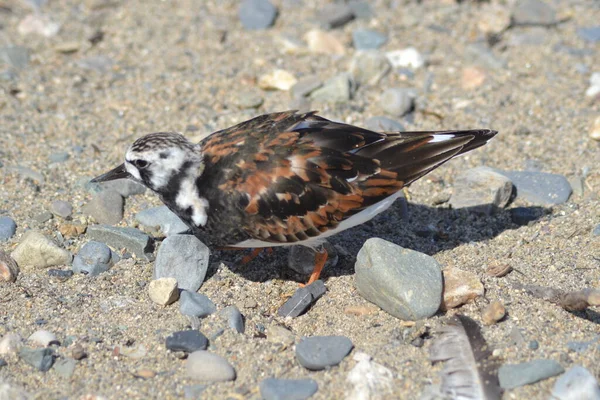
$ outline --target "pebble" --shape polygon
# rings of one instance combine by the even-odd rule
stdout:
[[[135,344],[130,346],[117,347],[117,353],[129,358],[134,359],[140,359],[146,356],[146,354],[149,352],[144,344]]]
[[[351,340],[344,336],[315,336],[304,338],[296,345],[296,358],[302,366],[310,370],[320,370],[337,365],[349,354],[353,347]]]
[[[482,320],[485,325],[492,325],[499,321],[503,319],[506,314],[506,310],[504,306],[500,301],[494,301],[489,304],[486,307],[483,311],[482,316]]]
[[[105,191],[109,191],[109,190],[117,192],[120,195],[125,198],[129,197],[133,195],[144,194],[147,188],[142,184],[137,182],[130,179],[118,179],[116,180],[98,183],[93,183],[86,181],[85,187],[92,193],[96,194]]]
[[[73,374],[76,366],[76,361],[70,358],[61,358],[54,363],[54,371],[61,376],[66,379],[70,378]]]
[[[182,233],[188,231],[189,227],[174,213],[165,206],[161,206],[155,207],[138,212],[135,216],[136,221],[137,221],[143,225],[150,227],[160,227],[161,232],[166,236]]]
[[[403,124],[397,121],[387,117],[383,116],[374,116],[367,119],[364,124],[365,128],[371,130],[381,132],[401,132],[406,130]]]
[[[83,348],[80,344],[74,344],[71,350],[71,354],[74,360],[81,360],[87,357],[87,354]]]
[[[5,47],[0,47],[0,60],[4,61],[5,63],[18,70],[23,69],[28,66],[30,58],[30,54],[29,50],[25,47],[21,46],[7,46]]]
[[[120,257],[105,244],[97,241],[90,241],[82,247],[74,258],[72,268],[75,273],[83,273],[89,276],[96,276],[107,271],[120,260]]]
[[[31,230],[24,234],[20,242],[10,256],[15,260],[19,267],[32,266],[42,268],[59,265],[70,265],[72,258],[71,253],[59,247],[52,241],[46,237],[39,231]]]
[[[113,190],[104,190],[94,195],[91,201],[83,207],[82,211],[86,214],[92,216],[98,223],[103,224],[116,225],[121,221],[123,217],[124,199],[119,193]]]
[[[593,43],[599,42],[600,40],[600,25],[596,26],[595,26],[580,28],[576,31],[578,36],[585,41]]]
[[[373,362],[370,356],[362,352],[358,352],[352,357],[357,363],[348,374],[346,380],[352,387],[347,394],[346,399],[360,400],[364,400],[381,398],[381,394],[389,392],[393,385],[394,374],[391,370],[380,364]]]
[[[9,255],[4,252],[5,251],[0,250],[0,282],[15,282],[18,276],[19,272],[19,268],[17,264],[13,258]]]
[[[352,32],[353,44],[354,48],[358,50],[375,50],[379,48],[384,45],[387,41],[387,37],[379,32],[369,29],[356,29]]]
[[[590,138],[596,141],[600,141],[600,116],[597,116],[595,120],[592,128],[590,132]]]
[[[547,29],[542,27],[530,27],[528,28],[524,28],[511,34],[508,39],[507,44],[510,46],[538,46],[545,45],[548,39]]]
[[[227,323],[229,327],[238,333],[243,334],[245,331],[245,326],[244,317],[241,313],[239,309],[234,305],[225,308],[218,313],[223,316],[227,319]]]
[[[87,226],[86,224],[74,223],[61,223],[58,227],[59,232],[65,237],[76,237],[86,232]]]
[[[276,42],[279,49],[282,53],[290,55],[303,55],[307,54],[307,49],[301,41],[295,37],[283,34],[275,37]]]
[[[49,370],[54,363],[54,350],[50,348],[32,349],[23,347],[19,351],[19,357],[26,363],[40,371],[45,372]]]
[[[300,245],[296,245],[291,247],[290,251],[288,253],[288,267],[299,274],[306,275],[311,274],[314,268],[316,251],[312,248]],[[325,270],[333,267],[337,265],[339,259],[336,248],[329,242],[325,241],[323,245],[328,254],[328,257],[324,267]]]
[[[517,198],[521,198],[536,205],[549,206],[561,204],[567,201],[572,193],[572,189],[567,179],[561,175],[541,172],[519,171],[506,171],[494,170],[505,176],[511,180],[516,189]]]
[[[275,70],[263,75],[258,78],[258,87],[264,90],[290,90],[298,81],[291,72],[281,69],[277,69]]]
[[[326,81],[322,87],[312,92],[310,96],[311,99],[319,101],[341,103],[349,101],[352,96],[354,88],[354,82],[349,74],[345,73],[342,73]]]
[[[408,48],[386,52],[385,55],[389,61],[393,68],[401,68],[408,67],[413,69],[417,69],[422,67],[425,63],[425,59],[419,52],[416,48],[412,47],[408,47]]]
[[[0,358],[0,370],[3,367],[7,366],[8,364],[4,359]],[[7,399],[9,398],[7,397],[6,397]]]
[[[572,189],[572,193],[578,197],[583,197],[584,193],[584,178],[581,176],[576,175],[568,178],[567,178],[570,185]],[[600,141],[600,137],[599,135],[599,139]]]
[[[480,31],[486,34],[495,35],[501,34],[508,29],[511,23],[511,17],[508,7],[499,4],[491,3],[481,4],[479,17],[477,20],[477,26]]]
[[[34,220],[41,224],[42,224],[52,219],[53,218],[53,214],[51,212],[47,211],[42,211],[41,213],[37,214],[33,217]]]
[[[385,56],[375,50],[367,50],[365,51],[358,51],[353,57],[349,67],[349,71],[356,83],[360,85],[375,85],[379,83],[381,79],[387,75],[391,69],[391,66]]]
[[[453,193],[449,201],[450,205],[455,209],[464,208],[471,208],[475,211],[491,214],[495,207],[503,208],[508,204],[512,191],[513,185],[510,179],[503,175],[487,167],[477,167],[466,171],[458,175],[455,180]]]
[[[351,0],[346,3],[352,10],[356,18],[365,19],[371,19],[374,15],[371,5],[368,1],[356,0]]]
[[[19,334],[15,333],[6,333],[0,341],[0,355],[6,356],[17,352],[21,347],[21,342],[22,340]]]
[[[206,389],[209,385],[186,385],[188,386],[184,386],[184,395],[185,399],[196,400],[201,398],[202,394]]]
[[[466,59],[472,62],[480,65],[484,67],[489,69],[493,69],[497,70],[506,68],[507,64],[507,61],[503,59],[498,57],[490,48],[483,43],[475,43],[468,45],[465,49],[465,55]]]
[[[518,0],[512,14],[512,20],[514,25],[538,25],[545,26],[552,25],[558,22],[555,11],[547,2],[540,0]]]
[[[180,294],[180,312],[184,315],[203,318],[215,312],[216,308],[215,304],[206,296],[202,294],[186,290],[182,290]]]
[[[209,248],[193,235],[184,235],[179,234],[169,236],[164,240],[159,248],[154,266],[154,279],[169,277],[176,278],[179,288],[195,292],[202,286],[208,269],[210,252]]]
[[[76,62],[77,66],[85,70],[89,70],[94,71],[98,73],[105,73],[110,71],[115,63],[113,59],[104,55],[96,55],[81,59]]]
[[[67,152],[58,152],[54,153],[51,153],[48,158],[49,158],[50,163],[61,163],[67,161],[70,157],[69,153]]]
[[[216,354],[211,353],[207,351],[201,350],[190,354],[186,362],[186,368],[187,376],[194,379],[211,382],[228,381],[235,380],[236,376],[236,372],[229,362],[224,358]]]
[[[306,42],[310,51],[314,53],[321,54],[344,55],[346,50],[344,45],[332,34],[318,29],[312,29],[304,35],[304,39]]]
[[[2,216],[0,219],[0,241],[5,241],[11,239],[15,235],[17,226],[15,221],[11,218],[7,216]]]
[[[337,2],[327,4],[319,10],[317,12],[317,19],[325,29],[334,29],[342,26],[354,19],[354,13],[351,7],[346,4]]]
[[[234,104],[238,106],[239,108],[244,109],[252,109],[260,107],[264,103],[264,99],[261,94],[255,91],[240,91],[234,99]]]
[[[70,203],[61,200],[57,200],[51,203],[51,211],[54,215],[59,216],[63,218],[67,218],[71,216],[73,211],[73,208]]]
[[[157,304],[164,306],[169,305],[173,303],[178,300],[179,296],[178,283],[176,279],[168,277],[166,278],[161,278],[151,281],[148,287],[149,296],[152,301]]]
[[[539,347],[539,342],[536,340],[530,340],[528,344],[528,348],[532,350],[537,350]]]
[[[578,365],[574,365],[564,374],[558,378],[552,390],[551,397],[554,400],[600,400],[600,387],[595,377],[585,367]]]
[[[414,89],[402,88],[391,88],[384,91],[380,99],[380,105],[384,111],[394,116],[400,117],[414,110],[416,94]]]
[[[182,331],[175,332],[166,338],[166,348],[174,352],[179,351],[190,353],[200,350],[205,350],[208,346],[208,340],[204,334],[197,330],[184,330]]]
[[[473,273],[455,268],[451,268],[443,270],[444,282],[444,288],[441,309],[446,310],[459,307],[473,300],[478,297],[483,296],[484,292],[484,287],[478,277]]]
[[[20,21],[17,27],[17,31],[22,35],[26,35],[34,33],[46,37],[51,37],[56,35],[60,29],[60,24],[57,23],[51,20],[49,16],[37,13],[33,14],[30,14]]]
[[[440,266],[435,259],[429,256],[409,249],[405,249],[397,245],[379,238],[372,238],[367,240],[358,253],[355,266],[356,274],[355,279],[357,288],[362,297],[377,305],[390,314],[404,320],[417,320],[430,317],[436,313],[439,308],[442,296],[442,274]]]
[[[262,30],[271,27],[274,23],[278,14],[277,8],[268,0],[242,0],[239,7],[238,15],[241,23],[244,28],[250,30]]]
[[[267,341],[271,343],[282,344],[288,346],[295,342],[295,335],[289,330],[281,326],[277,325],[270,325],[266,330],[266,336]]]
[[[500,385],[504,390],[511,389],[540,381],[564,373],[563,367],[554,360],[544,359],[538,359],[533,361],[519,364],[506,364],[501,366],[498,371],[498,376]]]
[[[599,224],[595,226],[592,230],[592,236],[600,236],[600,224]]]
[[[31,335],[28,339],[28,341],[42,347],[47,347],[53,344],[60,344],[55,334],[49,331],[45,330],[38,330]]]
[[[301,400],[309,398],[318,391],[318,383],[312,379],[284,379],[268,378],[261,381],[259,386],[261,395],[264,400]]]
[[[595,72],[591,74],[590,79],[590,85],[584,94],[588,97],[594,98],[600,95],[600,72]]]
[[[461,80],[462,89],[469,90],[475,89],[483,85],[483,84],[487,78],[486,72],[483,68],[475,66],[463,68]]]
[[[294,98],[301,98],[309,96],[313,91],[323,86],[323,82],[318,76],[310,75],[299,80],[291,89],[291,93]]]
[[[278,310],[278,315],[284,317],[297,317],[305,313],[326,291],[323,281],[317,280],[311,284],[297,289],[291,298],[288,299]]]
[[[154,259],[153,250],[153,241],[148,235],[137,229],[128,227],[116,227],[108,225],[93,225],[88,227],[86,234],[93,240],[103,243],[114,248],[120,249],[124,248],[136,255],[136,257],[145,259],[147,261],[151,261]]]

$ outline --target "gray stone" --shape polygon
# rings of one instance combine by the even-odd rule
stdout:
[[[322,8],[318,11],[317,18],[320,22],[323,27],[327,29],[334,29],[342,26],[354,19],[354,13],[352,9],[348,5],[341,3],[329,3]]]
[[[25,179],[30,179],[36,183],[41,185],[45,183],[45,179],[43,175],[39,171],[35,171],[30,168],[22,166],[16,166],[14,167],[7,167],[7,170],[16,173]]]
[[[322,80],[316,76],[313,75],[302,78],[291,88],[291,93],[294,98],[301,98],[309,96],[313,92],[317,89],[323,86]]]
[[[50,163],[61,163],[67,161],[70,157],[69,153],[67,152],[59,152],[55,153],[50,153],[49,158]]]
[[[310,275],[314,269],[315,263],[316,250],[312,248],[300,245],[293,245],[288,253],[288,267],[298,273],[304,275]],[[323,245],[328,254],[327,260],[323,269],[328,269],[336,266],[339,259],[337,251],[333,245],[326,240]]]
[[[180,296],[180,310],[181,314],[189,316],[202,318],[214,313],[216,310],[216,306],[208,297],[202,294],[186,290],[182,290]]]
[[[320,370],[337,365],[349,354],[353,347],[352,341],[344,336],[313,336],[301,340],[296,347],[296,358],[302,366],[310,370]]]
[[[482,43],[473,43],[475,44],[468,45],[465,49],[465,58],[471,63],[479,64],[487,69],[502,69],[507,66],[507,62],[503,59],[494,54],[491,49]]]
[[[350,100],[352,96],[354,88],[354,83],[351,77],[345,72],[326,81],[324,85],[321,88],[317,89],[310,94],[310,98],[317,101],[334,102],[346,102]]]
[[[192,235],[173,235],[166,238],[159,247],[154,268],[154,279],[166,277],[171,277],[177,280],[179,288],[195,292],[200,288],[205,278],[208,267],[210,251],[208,247],[201,242],[198,238]]]
[[[76,365],[76,360],[69,358],[64,358],[57,360],[54,364],[54,369],[58,375],[64,378],[68,379],[73,375]]]
[[[356,18],[363,19],[371,19],[374,15],[372,8],[368,1],[356,0],[349,0],[348,4]]]
[[[460,174],[455,180],[453,193],[449,201],[450,205],[455,209],[462,208],[472,208],[476,211],[480,211],[490,215],[494,207],[505,207],[510,199],[513,185],[511,181],[507,177],[496,172],[490,168],[484,167],[478,167],[466,171]]]
[[[367,240],[357,255],[355,280],[358,291],[365,299],[377,305],[390,314],[404,320],[417,320],[430,317],[436,313],[441,303],[442,297],[442,274],[440,266],[435,259],[427,255],[407,249],[378,238],[372,238]]]
[[[245,333],[245,326],[244,317],[236,306],[232,305],[225,308],[218,313],[222,315],[227,319],[227,323],[230,328],[241,334]]]
[[[416,94],[415,89],[401,88],[389,88],[381,95],[380,104],[384,111],[395,116],[400,117],[410,112],[414,109]]]
[[[600,236],[600,224],[599,224],[595,226],[592,231],[592,235],[595,236]]]
[[[58,279],[65,279],[65,280],[73,276],[74,272],[71,270],[50,269],[49,269],[47,272],[48,272],[48,276],[60,278]]]
[[[509,37],[507,42],[509,46],[540,46],[546,44],[548,38],[547,29],[542,27],[530,27],[517,31],[513,32]]]
[[[595,377],[585,368],[579,365],[576,365],[571,368],[563,375],[558,378],[553,388],[551,396],[552,400],[600,400],[600,387]]]
[[[67,218],[71,216],[73,211],[73,208],[71,204],[65,201],[61,200],[57,200],[52,202],[51,207],[51,211],[54,215],[59,216],[63,218]]]
[[[374,50],[379,48],[384,45],[387,41],[387,37],[384,35],[376,31],[368,29],[356,29],[352,32],[353,44],[354,48],[358,50]]]
[[[371,130],[381,132],[400,132],[405,131],[405,127],[399,122],[384,116],[376,116],[368,118],[365,122],[365,128]]]
[[[148,235],[137,229],[128,227],[115,227],[108,225],[92,225],[87,228],[86,234],[93,240],[104,243],[116,249],[126,249],[136,255],[136,257],[151,261],[154,259],[153,252],[153,241]]]
[[[0,241],[5,241],[11,238],[15,235],[17,226],[15,221],[11,218],[3,215],[0,219]]]
[[[567,179],[562,175],[540,172],[518,171],[504,171],[493,169],[497,172],[509,178],[512,182],[516,189],[517,197],[537,205],[548,206],[561,204],[567,201],[572,193],[572,189]]]
[[[0,47],[0,60],[7,64],[16,69],[22,69],[28,66],[30,56],[29,51],[27,48],[20,46],[8,46],[6,47]]]
[[[7,366],[9,364],[2,358],[0,358],[0,370],[3,367]],[[0,398],[2,398],[1,395]]]
[[[92,276],[96,276],[103,272],[107,271],[115,264],[119,261],[120,257],[105,244],[97,241],[90,241],[83,246],[74,258],[72,268],[75,273],[83,273]]]
[[[20,243],[11,254],[12,258],[16,261],[20,268],[27,265],[41,268],[58,265],[67,265],[71,263],[72,257],[71,253],[57,246],[54,242],[47,238],[41,232],[32,230],[27,232],[22,238]]]
[[[264,102],[264,98],[259,92],[255,91],[241,91],[234,100],[235,104],[239,107],[243,109],[248,109],[257,108],[261,106]]]
[[[91,216],[99,223],[104,224],[115,225],[119,223],[123,217],[123,213],[124,201],[122,196],[114,190],[104,190],[94,195],[91,201],[83,207],[82,211],[86,214]]]
[[[360,85],[375,85],[390,72],[391,66],[387,58],[384,54],[380,53],[375,50],[367,50],[363,51],[359,51],[354,55],[350,64],[349,71],[356,83]]]
[[[165,206],[161,206],[155,207],[138,212],[135,216],[136,220],[143,225],[150,227],[160,227],[161,232],[166,236],[182,233],[188,231],[189,227],[174,213]]]
[[[105,73],[110,71],[115,63],[114,60],[109,57],[102,55],[96,55],[92,56],[78,60],[76,63],[82,69],[94,71],[100,73]]]
[[[589,42],[595,43],[600,41],[600,25],[597,26],[596,26],[581,28],[577,29],[577,35],[582,39]]]
[[[259,30],[266,29],[272,26],[274,23],[278,13],[277,8],[268,0],[242,0],[240,5],[238,14],[240,21],[245,29],[254,30]]]
[[[498,374],[500,385],[503,389],[511,389],[540,381],[560,374],[564,372],[564,370],[560,364],[553,360],[543,359],[539,359],[530,362],[518,364],[508,364],[502,365],[499,369]]]
[[[311,379],[286,379],[266,378],[260,384],[260,393],[263,399],[268,400],[303,400],[309,398],[318,391],[318,386],[317,382]]]
[[[47,211],[42,211],[41,213],[37,214],[33,217],[34,220],[41,224],[42,224],[52,219],[53,218],[53,214],[51,212]]]
[[[185,399],[194,400],[200,399],[202,395],[202,391],[203,393],[209,385],[203,385],[199,384],[197,385],[190,385],[184,386],[184,397]]]
[[[290,298],[278,309],[278,315],[285,317],[296,317],[301,315],[307,311],[310,307],[313,304],[326,292],[326,288],[324,284],[320,279],[311,284],[297,289],[291,298]]]
[[[205,350],[208,345],[208,340],[204,334],[197,330],[185,330],[172,333],[171,335],[167,337],[165,342],[166,348],[172,351],[181,351],[187,353],[191,353],[200,350]]]
[[[126,198],[133,195],[144,194],[147,188],[142,184],[130,179],[118,179],[111,181],[96,183],[92,183],[86,180],[85,186],[87,190],[94,194],[104,191],[112,190],[118,193],[123,197]]]
[[[571,187],[573,194],[581,198],[584,194],[584,178],[576,175],[577,176],[572,176],[568,178],[568,181]]]
[[[554,24],[558,22],[555,11],[547,2],[540,0],[519,0],[516,5],[512,13],[512,20],[514,25],[540,25],[545,26]]]
[[[214,382],[235,380],[236,374],[235,370],[227,360],[220,356],[203,350],[192,352],[189,356],[186,363],[186,368],[187,376],[193,379],[197,379],[203,381]]]
[[[51,368],[54,362],[54,353],[53,349],[49,348],[32,349],[24,347],[19,350],[19,357],[26,363],[40,371],[46,372]]]

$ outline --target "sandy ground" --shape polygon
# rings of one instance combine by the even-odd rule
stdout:
[[[0,0],[0,45],[24,45],[31,51],[30,64],[0,82],[0,160],[0,215],[10,215],[18,224],[17,235],[0,247],[11,252],[25,231],[34,227],[55,238],[60,217],[41,224],[32,218],[49,208],[54,199],[72,203],[75,221],[84,217],[80,209],[91,198],[82,183],[120,162],[127,145],[135,138],[151,131],[174,130],[195,138],[258,114],[286,109],[293,100],[287,91],[260,92],[255,78],[277,67],[301,77],[313,74],[325,79],[345,71],[352,56],[351,31],[358,27],[373,27],[389,36],[383,52],[413,46],[431,61],[408,81],[391,72],[377,86],[360,88],[352,101],[340,104],[311,104],[325,117],[360,124],[373,115],[384,115],[378,99],[386,87],[417,87],[420,91],[413,123],[401,121],[414,130],[487,127],[501,131],[489,146],[447,164],[410,187],[409,221],[401,221],[399,207],[331,240],[348,251],[337,266],[324,272],[328,292],[306,315],[283,321],[275,312],[300,279],[286,269],[286,249],[242,267],[237,256],[215,253],[214,264],[202,289],[218,306],[237,305],[248,320],[245,336],[227,332],[212,342],[211,350],[226,357],[237,370],[237,381],[209,385],[202,398],[259,398],[258,383],[266,377],[310,377],[320,384],[315,399],[343,398],[347,388],[346,376],[355,364],[350,357],[331,370],[310,373],[295,362],[293,347],[273,344],[259,335],[256,325],[284,325],[296,335],[347,335],[356,348],[394,372],[393,392],[381,394],[382,398],[415,399],[430,382],[439,382],[438,368],[428,361],[429,340],[420,349],[404,342],[402,322],[380,310],[360,317],[343,313],[348,307],[369,305],[354,289],[353,258],[366,238],[378,236],[433,256],[445,267],[457,267],[478,274],[485,286],[486,296],[458,310],[481,322],[481,309],[492,300],[501,300],[509,310],[507,319],[482,331],[504,363],[516,363],[544,357],[559,361],[565,369],[579,363],[600,378],[600,351],[596,345],[582,353],[568,351],[567,341],[589,341],[599,334],[600,310],[571,313],[510,287],[515,282],[550,286],[568,290],[599,286],[600,240],[589,233],[600,221],[600,151],[588,133],[600,106],[584,96],[591,72],[598,68],[598,44],[587,44],[576,35],[576,28],[597,24],[600,19],[599,5],[589,1],[552,2],[565,22],[543,29],[543,45],[515,45],[513,39],[529,29],[516,27],[505,32],[490,51],[507,65],[499,68],[483,67],[487,80],[475,89],[462,89],[462,69],[476,64],[467,48],[483,37],[476,25],[483,8],[479,3],[373,1],[374,19],[357,20],[334,32],[347,46],[347,55],[282,54],[275,38],[285,34],[299,39],[318,24],[314,19],[322,1],[278,1],[280,15],[272,30],[250,32],[242,29],[237,19],[237,1],[126,1],[50,1],[41,10],[63,26],[54,37],[18,34],[17,25],[32,10],[25,2]],[[126,260],[95,279],[80,275],[63,282],[49,277],[46,270],[23,267],[17,283],[0,285],[0,335],[15,331],[25,338],[41,327],[34,322],[39,319],[62,340],[74,335],[90,357],[78,363],[72,378],[64,379],[51,370],[45,374],[15,360],[0,370],[0,378],[40,399],[75,398],[88,394],[110,398],[183,398],[184,386],[196,384],[185,376],[184,363],[164,348],[164,337],[189,325],[176,306],[162,308],[149,301],[146,287],[152,276],[152,263]],[[517,227],[504,209],[492,216],[474,215],[433,204],[436,197],[451,193],[454,178],[463,170],[480,165],[520,170],[536,164],[542,171],[573,177],[587,170],[583,196],[574,194],[567,203],[547,209],[547,214],[528,226]],[[547,399],[555,378],[505,393],[504,398]],[[128,197],[122,226],[134,226],[134,213],[159,203],[152,194]],[[235,106],[238,95],[255,89],[265,100],[260,109],[242,110]],[[129,342],[149,349],[142,359],[113,356],[113,348]],[[499,259],[519,270],[499,279],[486,276],[485,267]],[[538,340],[537,351],[515,345],[509,334],[514,327],[520,328],[526,340]],[[40,184],[9,170],[18,165],[43,173],[46,182]],[[111,62],[103,71],[83,68],[81,63],[100,55]],[[445,239],[435,241],[418,233],[431,225],[444,232]],[[208,336],[219,327],[216,317],[203,320],[200,328]],[[49,155],[65,150],[72,155],[66,162],[49,164]],[[73,254],[88,240],[84,235],[64,244]],[[558,49],[559,45],[591,50],[590,54],[574,55]],[[78,44],[75,52],[66,55],[55,50],[69,41]],[[157,373],[151,380],[134,377],[141,368]],[[424,323],[435,328],[446,316],[441,312]],[[87,39],[100,30],[105,35],[94,45]],[[518,200],[508,207],[530,205]],[[510,11],[511,1],[499,4]],[[430,81],[430,91],[421,90]]]

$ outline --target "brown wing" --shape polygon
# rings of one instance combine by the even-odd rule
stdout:
[[[337,226],[341,221],[395,193],[403,187],[458,154],[485,143],[494,133],[490,131],[463,131],[400,133],[379,133],[348,125],[327,120],[312,113],[300,114],[291,111],[281,113],[264,115],[225,130],[214,133],[201,143],[208,171],[221,171],[217,181],[219,189],[240,200],[239,204],[243,209],[243,228],[252,238],[274,242],[294,242],[316,236]]]

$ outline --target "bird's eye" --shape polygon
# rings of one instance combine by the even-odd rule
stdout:
[[[143,169],[147,167],[149,163],[148,162],[148,161],[141,159],[136,159],[138,160],[134,160],[133,163],[138,169]]]

